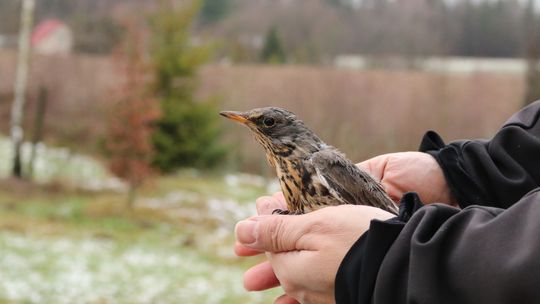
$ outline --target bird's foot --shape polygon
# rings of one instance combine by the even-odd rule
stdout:
[[[273,210],[272,214],[275,215],[273,214],[284,215],[288,215],[292,213],[288,210],[278,209],[274,209],[276,210]]]
[[[273,210],[272,214],[285,215],[300,215],[304,213],[300,211],[293,211],[280,209],[277,209]]]

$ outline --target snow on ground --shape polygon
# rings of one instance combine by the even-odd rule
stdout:
[[[54,180],[61,180],[84,189],[97,191],[102,190],[125,191],[125,186],[123,182],[111,175],[105,167],[98,161],[90,157],[73,153],[67,148],[50,147],[40,143],[36,147],[36,158],[34,164],[33,175],[35,181],[42,183]],[[11,140],[4,136],[0,136],[0,177],[5,177],[9,176],[12,164],[13,154],[13,149]],[[25,142],[22,146],[22,150],[23,168],[28,168],[28,161],[30,158],[32,147],[31,143]]]
[[[145,244],[133,244],[125,248],[111,241],[101,240],[77,240],[64,238],[40,239],[8,233],[1,233],[0,239],[0,293],[3,299],[16,302],[45,303],[206,303],[254,303],[261,299],[261,295],[244,292],[242,285],[242,269],[224,264],[206,260],[192,250],[175,247],[165,248],[153,248]],[[242,302],[233,302],[241,298]]]
[[[18,303],[188,303],[192,304],[233,303],[269,303],[277,295],[276,291],[268,293],[248,293],[242,287],[242,275],[248,266],[239,263],[232,250],[234,225],[237,221],[256,214],[255,202],[256,196],[274,193],[280,187],[274,182],[261,177],[242,174],[230,174],[216,181],[208,190],[197,191],[180,184],[169,192],[154,196],[140,196],[135,207],[160,210],[176,221],[185,223],[186,234],[173,235],[174,241],[169,238],[162,241],[158,231],[157,241],[140,238],[127,242],[111,238],[88,235],[82,238],[68,234],[64,235],[45,236],[5,231],[0,230],[0,300]],[[188,180],[206,187],[207,181],[195,175]],[[211,187],[216,187],[220,190],[211,191]],[[190,246],[185,242],[196,242]]]
[[[172,191],[161,197],[143,197],[136,202],[136,206],[157,209],[165,209],[170,217],[175,218],[182,218],[186,217],[197,218],[205,217],[210,220],[214,220],[220,223],[220,226],[224,228],[233,228],[236,222],[256,214],[255,202],[256,196],[250,195],[254,188],[259,189],[260,195],[270,195],[280,190],[278,182],[256,175],[242,173],[228,174],[223,177],[223,182],[230,190],[230,197],[216,196],[211,193],[200,193],[193,191],[179,189]],[[249,197],[246,199],[238,199],[241,197]]]
[[[242,287],[242,274],[246,267],[239,263],[232,250],[234,225],[237,221],[256,214],[255,200],[258,195],[269,195],[279,190],[279,184],[272,179],[242,173],[230,174],[209,182],[201,177],[199,172],[193,170],[183,172],[178,178],[179,184],[172,186],[169,192],[146,196],[142,192],[136,203],[136,208],[148,208],[162,211],[175,221],[186,222],[186,231],[172,236],[180,241],[170,242],[171,238],[155,242],[136,237],[134,242],[105,237],[93,237],[91,232],[82,238],[69,233],[45,236],[41,234],[24,233],[0,229],[0,302],[17,303],[188,303],[192,304],[233,303],[269,303],[276,293],[247,293]],[[121,181],[111,176],[99,161],[86,156],[73,154],[67,149],[49,147],[39,144],[34,171],[37,182],[58,180],[91,190],[106,190],[125,191],[125,186]],[[0,177],[9,176],[12,154],[10,140],[0,135]],[[32,147],[26,143],[23,147],[23,158],[28,159]],[[202,187],[195,190],[181,183],[185,180]],[[60,208],[67,208],[66,215],[74,204],[64,203]],[[195,238],[195,245],[185,245],[190,242],[190,238]]]

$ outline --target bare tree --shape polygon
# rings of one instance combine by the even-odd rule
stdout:
[[[11,113],[11,138],[13,143],[14,155],[14,160],[12,174],[15,177],[22,178],[21,152],[21,146],[24,138],[22,124],[23,112],[26,96],[28,78],[28,74],[30,49],[30,34],[33,23],[33,15],[35,4],[35,0],[23,0],[23,4],[21,16],[21,26],[19,38],[19,51],[15,84],[15,96]]]

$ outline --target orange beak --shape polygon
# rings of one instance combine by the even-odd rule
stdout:
[[[220,111],[220,115],[232,120],[245,124],[249,121],[244,113],[233,111],[222,111],[221,113]]]

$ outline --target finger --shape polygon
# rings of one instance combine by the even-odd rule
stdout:
[[[256,205],[257,211],[259,215],[270,215],[275,209],[279,209],[281,205],[279,201],[276,198],[268,196],[263,196],[265,197],[261,197],[256,200]]]
[[[315,216],[311,214],[292,216],[270,215],[254,217],[237,223],[235,230],[237,239],[243,246],[261,251],[278,252],[283,252],[296,250],[311,249],[304,247],[309,244],[303,244],[304,248],[297,247],[298,241],[308,232]]]
[[[383,179],[379,181],[381,185],[390,198],[395,202],[393,203],[399,204],[401,198],[405,192],[402,190],[400,184],[399,185],[400,180],[398,180],[391,178],[387,178],[387,176],[383,176]]]
[[[259,215],[267,215],[272,214],[273,211],[277,209],[286,209],[287,207],[286,202],[284,196],[282,192],[278,192],[271,196],[266,196],[258,198],[256,202],[257,211]]]
[[[263,252],[246,247],[237,242],[234,246],[234,251],[237,256],[245,257],[258,255],[263,253]]]
[[[357,164],[358,167],[363,170],[367,172],[375,178],[380,181],[383,178],[385,170],[386,165],[388,161],[388,155],[380,155]]]
[[[279,253],[269,254],[268,258],[273,268],[272,269],[274,273],[280,280],[282,287],[290,287],[291,283],[299,284],[303,286],[311,286],[308,284],[315,282],[320,279],[318,275],[309,275],[318,272],[314,269],[321,267],[313,265],[313,262],[318,260],[320,256],[318,251],[303,250],[301,251],[292,251]]]
[[[249,291],[260,291],[265,290],[276,287],[280,285],[279,281],[273,271],[271,264],[267,261],[254,266],[247,270],[244,274],[244,288]]]
[[[276,192],[272,197],[276,198],[280,203],[282,208],[286,208],[286,203],[285,198],[283,192],[279,191],[281,192]]]
[[[274,302],[274,304],[299,304],[299,302],[292,298],[284,294],[284,295],[279,296]]]

